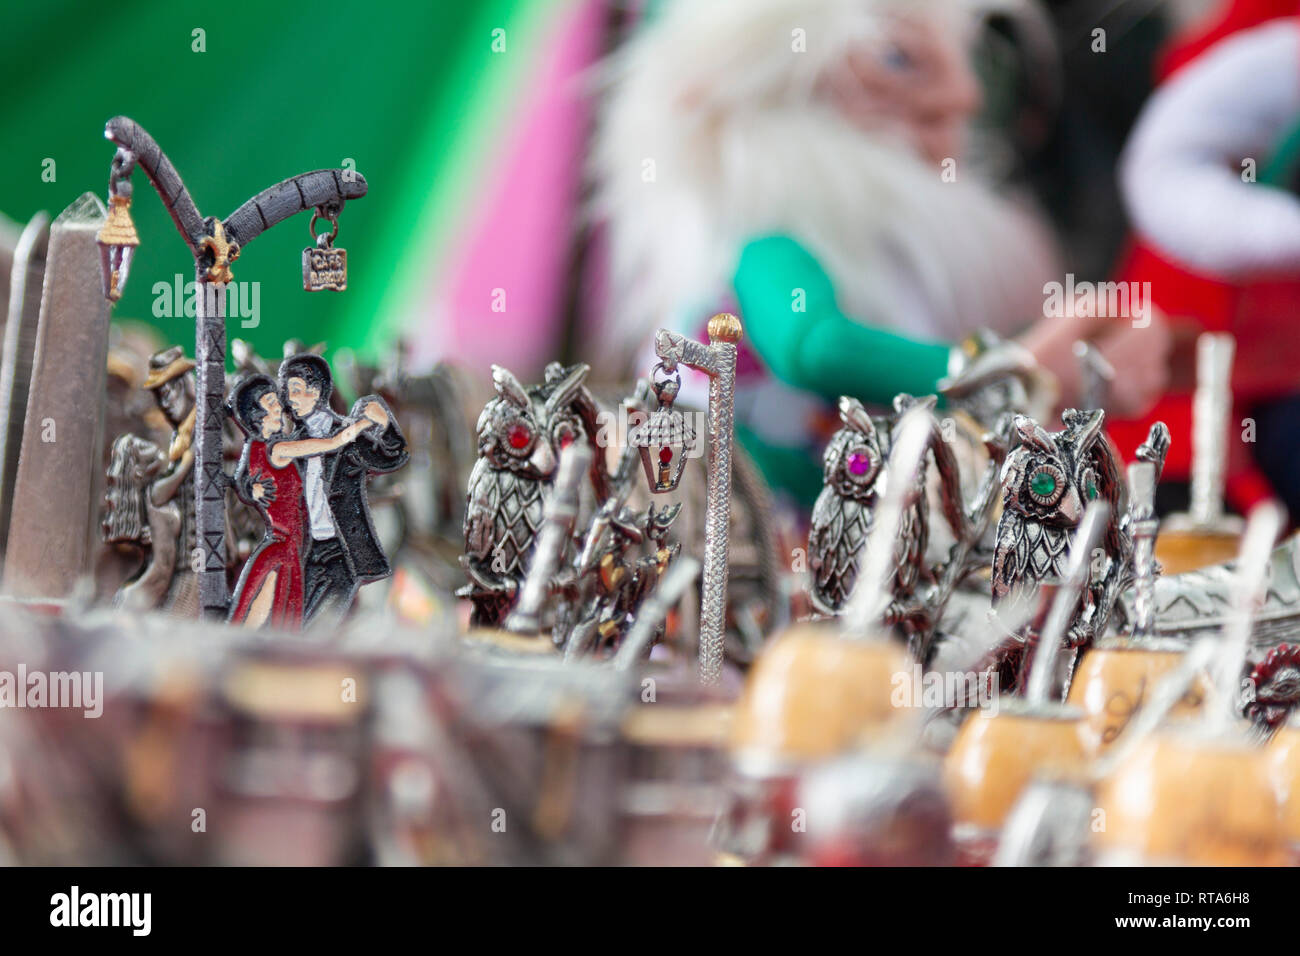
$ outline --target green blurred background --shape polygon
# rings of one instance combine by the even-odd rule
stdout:
[[[113,147],[101,136],[106,119],[125,113],[149,130],[178,168],[202,214],[224,217],[256,192],[288,176],[353,160],[370,185],[367,197],[346,206],[336,243],[349,251],[349,290],[308,294],[301,287],[301,250],[310,243],[306,213],[281,224],[252,242],[233,267],[236,281],[261,282],[261,326],[245,330],[232,320],[229,334],[251,340],[261,354],[278,357],[283,340],[290,337],[373,353],[392,337],[421,293],[422,278],[448,235],[469,181],[511,116],[508,92],[528,65],[530,36],[552,5],[548,0],[409,0],[376,4],[275,3],[236,0],[217,6],[154,0],[52,0],[8,6],[0,48],[5,94],[1,99],[0,212],[21,224],[41,209],[54,216],[87,190],[104,198]],[[189,253],[143,173],[136,173],[133,215],[142,241],[116,318],[141,318],[156,324],[168,340],[193,348],[192,319],[153,317],[153,283],[193,275]],[[492,50],[493,30],[507,30],[509,56]],[[43,162],[55,160],[55,181],[42,181]],[[194,29],[204,29],[205,52],[195,52]]]

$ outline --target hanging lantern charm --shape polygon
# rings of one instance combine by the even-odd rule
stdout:
[[[659,404],[647,420],[631,429],[628,436],[629,444],[638,448],[652,493],[660,494],[674,491],[678,487],[687,459],[692,452],[696,442],[695,432],[684,414],[673,406],[681,385],[680,371],[674,369],[672,377],[657,381],[653,385]],[[665,365],[661,362],[654,371],[666,371]]]
[[[131,203],[131,182],[125,178],[133,161],[114,161],[114,175],[110,182],[109,209],[107,219],[95,238],[101,249],[101,263],[104,293],[111,302],[119,301],[126,282],[134,252],[140,241],[129,211]]]
[[[302,255],[303,289],[309,292],[326,290],[345,291],[347,287],[347,250],[333,245],[338,233],[338,217],[340,207],[318,207],[312,216],[309,225],[309,233],[315,238],[315,246],[304,249]],[[333,226],[331,230],[317,235],[315,231],[317,221],[323,217]]]

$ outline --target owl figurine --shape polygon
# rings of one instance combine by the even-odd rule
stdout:
[[[883,489],[884,465],[892,443],[889,419],[873,419],[858,400],[845,396],[840,399],[839,410],[843,425],[833,436],[824,454],[824,486],[812,510],[809,538],[810,599],[818,612],[836,616],[844,610],[856,583],[875,508]],[[928,504],[925,494],[918,494],[905,510],[895,551],[894,601],[913,595],[920,578],[925,574],[924,558],[928,541]],[[895,401],[895,411],[900,414],[917,401],[901,394]]]
[[[1073,533],[1088,503],[1101,497],[1109,503],[1111,517],[1104,542],[1106,568],[1093,570],[1108,575],[1111,565],[1123,560],[1126,550],[1118,517],[1122,512],[1123,483],[1119,479],[1119,463],[1102,430],[1104,411],[1067,409],[1062,415],[1063,430],[1050,433],[1029,417],[1016,416],[1013,427],[1019,443],[1008,455],[1002,470],[1003,511],[998,524],[992,571],[992,603],[1031,601],[1043,581],[1063,578]],[[1086,629],[1081,623],[1101,581],[1096,576],[1083,596],[1084,606],[1071,631],[1071,642],[1077,644],[1086,639]]]
[[[472,601],[471,627],[501,627],[522,585],[555,476],[561,450],[573,441],[590,440],[583,410],[591,401],[583,385],[590,368],[583,363],[566,368],[551,362],[542,385],[527,389],[506,369],[493,365],[493,382],[497,395],[484,407],[477,424],[479,457],[469,477],[466,514],[464,521],[465,554],[460,558],[470,582],[456,593]]]

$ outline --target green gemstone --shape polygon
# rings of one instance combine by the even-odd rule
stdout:
[[[1030,483],[1030,489],[1036,496],[1043,497],[1049,496],[1056,490],[1056,481],[1052,475],[1045,471],[1040,471],[1032,476]]]
[[[1086,494],[1089,500],[1095,500],[1098,496],[1098,490],[1096,484],[1089,482],[1086,488]]]

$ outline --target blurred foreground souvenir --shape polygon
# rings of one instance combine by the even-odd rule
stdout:
[[[1106,814],[1107,826],[1098,833],[1098,842],[1109,857],[1122,861],[1149,863],[1170,862],[1206,865],[1275,865],[1286,861],[1286,848],[1280,800],[1257,740],[1240,717],[1239,687],[1244,659],[1250,646],[1252,617],[1267,586],[1266,569],[1274,541],[1283,527],[1282,509],[1271,501],[1254,509],[1244,535],[1233,588],[1233,614],[1216,651],[1211,674],[1213,689],[1198,719],[1152,736],[1117,765],[1099,789],[1098,804]]]
[[[1074,625],[1076,610],[1088,586],[1094,548],[1100,544],[1109,528],[1109,503],[1093,499],[1082,514],[1068,547],[1037,646],[1030,660],[1028,685],[1022,700],[1000,698],[996,712],[982,711],[967,718],[947,755],[944,770],[954,803],[954,817],[965,856],[974,862],[986,859],[1017,798],[1034,774],[1077,774],[1086,760],[1079,722],[1081,712],[1056,700],[1055,689],[1058,656],[1069,646],[1068,630]],[[983,680],[996,681],[998,672],[982,675]],[[990,690],[1000,692],[1002,688],[994,682]]]
[[[896,692],[898,675],[910,675],[908,655],[884,623],[890,614],[896,542],[916,495],[917,481],[929,453],[931,422],[927,407],[911,407],[900,419],[886,467],[896,476],[879,499],[858,579],[846,616],[836,621],[796,625],[772,638],[751,668],[733,721],[731,743],[736,779],[722,840],[729,851],[748,861],[770,863],[797,858],[801,852],[800,830],[786,823],[800,812],[796,802],[801,780],[823,762],[850,753],[862,755],[878,784],[857,795],[849,830],[862,826],[879,836],[878,827],[898,818],[896,812],[919,787],[918,811],[937,788],[937,774],[912,763],[906,749],[918,737],[919,723],[908,718],[925,712],[920,700],[912,713],[899,708]],[[900,864],[943,860],[950,846],[946,837],[930,838],[909,825],[906,837],[880,857]],[[827,842],[820,851],[831,855],[838,828],[819,831]],[[895,773],[911,782],[900,789],[884,786],[884,779]],[[865,783],[846,768],[844,782],[858,789]],[[857,842],[851,853],[873,855],[871,847]],[[898,768],[899,748],[908,766]]]
[[[1133,552],[1133,611],[1126,628],[1119,628],[1119,633],[1099,639],[1085,650],[1069,687],[1068,702],[1084,711],[1085,743],[1093,756],[1112,745],[1152,694],[1157,685],[1180,666],[1186,647],[1182,643],[1154,637],[1154,592],[1156,573],[1153,551],[1158,527],[1155,511],[1156,464],[1140,460],[1128,466]],[[1169,712],[1176,715],[1188,714],[1199,707],[1206,688],[1198,682]]]

